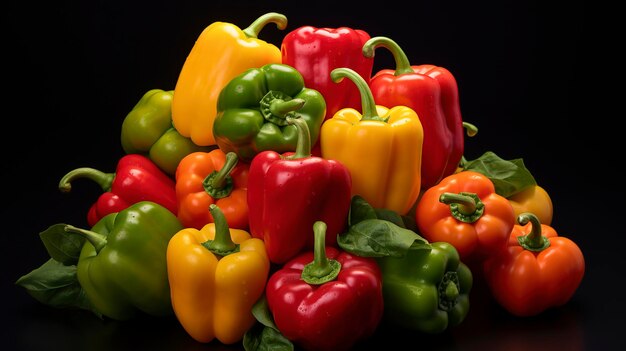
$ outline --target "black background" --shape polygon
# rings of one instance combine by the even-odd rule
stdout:
[[[429,1],[364,3],[300,1],[274,3],[237,1],[59,1],[35,6],[24,2],[3,5],[3,57],[4,127],[2,139],[2,223],[4,227],[2,248],[3,344],[14,350],[132,349],[154,347],[171,350],[240,349],[240,344],[229,347],[213,342],[207,346],[193,341],[173,319],[139,318],[130,322],[101,321],[87,312],[55,309],[39,304],[13,282],[49,258],[37,234],[56,222],[86,226],[85,212],[101,191],[95,184],[76,185],[69,195],[57,191],[58,180],[68,171],[84,165],[112,172],[123,153],[119,139],[121,122],[145,91],[155,88],[173,89],[184,61],[200,32],[213,21],[231,22],[243,28],[265,12],[282,12],[290,22],[284,32],[269,24],[259,37],[278,46],[286,33],[303,25],[334,28],[345,26],[394,39],[402,47],[413,64],[434,64],[448,68],[457,78],[463,118],[479,127],[478,136],[466,140],[466,158],[476,158],[489,149],[506,159],[522,158],[539,183],[550,193],[554,206],[553,228],[579,244],[586,258],[586,275],[569,304],[531,318],[511,317],[477,289],[467,318],[463,324],[440,335],[430,336],[383,326],[366,346],[381,347],[405,343],[432,350],[546,350],[560,348],[571,350],[603,350],[623,348],[624,302],[623,206],[625,198],[621,168],[624,140],[621,136],[623,113],[615,108],[621,101],[620,63],[612,53],[624,43],[613,32],[620,25],[610,19],[613,10],[581,1],[546,2],[502,1]],[[392,67],[393,61],[386,50],[378,50],[374,70]]]

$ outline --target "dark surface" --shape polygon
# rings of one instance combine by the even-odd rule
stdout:
[[[174,319],[139,318],[128,322],[100,321],[88,312],[52,309],[37,302],[13,282],[49,258],[37,234],[51,224],[62,222],[86,226],[85,211],[101,192],[95,184],[78,186],[68,195],[57,191],[57,181],[70,169],[86,166],[112,171],[122,152],[119,137],[122,120],[146,90],[154,88],[173,89],[181,66],[199,33],[213,21],[225,21],[244,27],[262,14],[272,11],[285,14],[290,22],[285,32],[268,25],[260,37],[278,46],[284,34],[303,25],[362,28],[373,36],[388,36],[401,45],[413,64],[430,63],[448,68],[457,77],[464,120],[479,126],[479,135],[466,141],[466,158],[476,158],[489,149],[506,159],[522,158],[539,183],[550,193],[554,204],[554,228],[580,245],[586,259],[586,273],[581,285],[568,304],[531,318],[515,318],[498,307],[478,283],[473,290],[469,315],[461,325],[440,335],[425,335],[382,325],[374,337],[360,348],[407,344],[423,350],[623,350],[624,277],[623,176],[618,170],[623,152],[623,112],[612,107],[622,102],[605,83],[609,81],[620,86],[619,69],[611,51],[624,43],[612,41],[614,23],[609,18],[612,10],[575,0],[547,6],[541,2],[498,1],[494,3],[417,1],[407,4],[341,5],[313,2],[292,2],[274,5],[238,1],[188,2],[100,2],[58,1],[36,7],[23,3],[5,4],[2,13],[4,74],[3,197],[2,291],[4,298],[2,344],[6,350],[133,350],[138,349],[185,350],[241,349],[240,345],[201,344],[192,340]],[[375,70],[392,66],[391,56],[382,50],[377,54]]]

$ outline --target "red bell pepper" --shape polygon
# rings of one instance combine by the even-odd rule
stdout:
[[[263,151],[255,156],[249,167],[247,197],[248,203],[250,232],[255,237],[264,240],[270,261],[274,263],[284,263],[306,248],[313,248],[313,237],[307,234],[315,221],[321,220],[327,223],[328,228],[326,242],[330,245],[336,245],[336,236],[345,230],[351,199],[351,177],[348,169],[339,162],[311,155],[310,137],[307,124],[301,117],[295,118],[287,117],[288,123],[295,124],[298,130],[298,140],[295,152],[280,154],[271,150]]]
[[[318,221],[313,226],[315,242],[314,250],[302,253],[291,260],[270,276],[266,289],[267,302],[277,328],[283,336],[306,350],[346,350],[372,335],[381,321],[383,310],[382,279],[380,270],[374,258],[356,256],[333,247],[325,247],[324,239],[326,226],[324,222]]]
[[[387,37],[375,37],[368,40],[363,47],[363,56],[373,58],[376,47],[383,47],[391,51],[396,63],[396,69],[383,69],[377,72],[371,79],[369,83],[373,95],[378,104],[386,106],[404,105],[413,109],[419,117],[424,131],[424,137],[422,151],[421,183],[423,190],[431,187],[447,176],[455,172],[464,151],[464,125],[462,121],[456,80],[446,68],[429,65],[411,66],[406,55],[397,43]],[[470,124],[465,124],[468,128],[468,133],[475,133],[475,127]]]
[[[302,74],[306,87],[320,91],[326,102],[326,109],[325,119],[331,118],[338,110],[348,107],[360,110],[361,106],[360,94],[357,88],[349,82],[334,83],[329,74],[336,68],[351,68],[368,81],[371,75],[373,67],[373,59],[366,57],[362,54],[362,48],[364,44],[371,36],[363,30],[345,27],[333,28],[318,28],[310,26],[303,26],[288,33],[284,38],[281,45],[282,62],[295,68]],[[317,156],[321,155],[318,142],[313,147],[313,155]]]
[[[63,176],[59,183],[59,189],[63,192],[71,192],[71,181],[80,178],[88,178],[99,184],[104,192],[90,208],[87,217],[87,221],[90,226],[94,225],[103,217],[111,213],[118,212],[140,201],[151,201],[163,206],[176,215],[177,211],[177,201],[174,181],[147,157],[139,154],[129,154],[122,157],[118,162],[115,173],[106,173],[93,168],[85,167],[74,169]]]

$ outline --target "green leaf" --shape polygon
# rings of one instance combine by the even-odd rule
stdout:
[[[65,231],[66,224],[61,223],[52,225],[39,234],[44,245],[50,256],[55,260],[65,265],[73,265],[78,263],[78,259],[85,240],[82,236],[69,233]]]
[[[294,344],[286,338],[278,331],[272,328],[264,326],[260,323],[254,323],[256,324],[244,334],[243,343],[244,350],[249,351],[294,351]]]
[[[15,284],[25,288],[28,293],[38,301],[46,305],[57,308],[77,308],[92,311],[101,318],[101,314],[94,310],[78,281],[76,273],[77,269],[76,265],[66,265],[53,259],[49,259],[43,265],[18,279]]]
[[[265,326],[278,330],[273,320],[273,317],[269,308],[265,295],[263,294],[257,301],[253,306],[251,311],[256,320]]]
[[[346,251],[362,257],[401,257],[406,255],[407,251],[421,245],[428,245],[427,241],[416,233],[410,230],[401,227],[389,221],[377,219],[366,219],[350,227],[347,233],[341,234],[337,237],[338,244],[342,249]]]
[[[358,195],[354,195],[351,200],[351,204],[349,212],[348,227],[354,225],[364,220],[369,219],[374,219],[378,217],[375,210],[362,196]]]
[[[393,223],[399,226],[399,227],[406,228],[406,226],[402,217],[396,212],[392,210],[386,209],[375,209],[375,212],[378,219],[385,220]]]
[[[532,186],[537,184],[534,178],[528,169],[524,165],[523,159],[504,160],[491,151],[487,151],[481,156],[475,160],[467,161],[463,164],[463,169],[477,172],[482,174],[489,178],[493,183],[497,194],[507,198]]]

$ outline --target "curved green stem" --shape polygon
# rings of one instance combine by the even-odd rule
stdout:
[[[232,178],[230,174],[237,164],[238,160],[237,154],[233,152],[227,152],[224,166],[218,171],[214,171],[205,178],[202,183],[205,190],[212,198],[217,199],[227,197],[232,191],[234,186]]]
[[[304,106],[306,100],[299,98],[292,98],[283,92],[270,90],[261,100],[259,103],[261,113],[265,120],[279,126],[284,126],[288,125],[286,118],[287,116],[295,117],[295,112]]]
[[[311,144],[310,131],[308,125],[304,119],[300,116],[295,117],[288,116],[286,119],[288,123],[296,126],[298,132],[298,136],[295,153],[287,158],[294,159],[305,158],[311,156]]]
[[[337,68],[332,70],[330,74],[331,78],[335,83],[339,83],[346,77],[350,79],[357,87],[360,93],[362,106],[362,115],[361,120],[371,120],[386,121],[387,119],[378,116],[374,99],[371,91],[366,81],[355,71],[349,68]]]
[[[325,239],[327,226],[325,222],[321,221],[316,221],[313,226],[314,236],[314,261],[304,266],[301,277],[307,283],[315,285],[319,285],[336,279],[341,269],[341,265],[337,260],[327,258],[325,250]]]
[[[376,48],[383,47],[389,50],[392,54],[395,61],[396,68],[394,74],[396,76],[415,72],[411,66],[408,58],[404,52],[396,42],[391,39],[386,37],[379,36],[368,39],[362,49],[363,56],[370,58],[374,57],[374,52]]]
[[[468,223],[472,223],[478,220],[484,212],[484,204],[475,193],[462,192],[457,194],[455,193],[449,193],[447,192],[440,195],[439,201],[450,206],[452,216],[458,220]]]
[[[66,225],[64,228],[65,232],[70,233],[81,235],[93,245],[98,254],[101,250],[101,249],[105,247],[107,243],[106,235],[92,231],[79,228],[75,227],[71,225]]]
[[[475,136],[478,132],[478,128],[474,125],[470,123],[466,122],[462,122],[463,127],[467,130],[466,131],[467,136],[471,137]]]
[[[241,31],[249,38],[257,38],[260,32],[267,24],[271,23],[275,23],[280,30],[286,29],[287,23],[287,18],[283,15],[275,12],[271,12],[261,16],[254,21],[251,25]]]
[[[71,182],[76,179],[81,178],[87,178],[94,181],[99,184],[103,191],[107,192],[111,190],[111,186],[116,175],[115,173],[105,173],[99,170],[93,168],[85,167],[81,167],[73,170],[64,175],[60,181],[58,187],[63,192],[69,192],[71,189]]]
[[[225,256],[237,252],[239,252],[240,246],[232,241],[230,230],[228,226],[226,218],[220,208],[214,204],[210,204],[209,210],[213,218],[215,229],[215,235],[213,240],[209,240],[201,244],[216,255]]]
[[[530,222],[531,224],[531,230],[529,234],[518,237],[518,242],[524,249],[537,252],[545,249],[550,246],[550,242],[548,238],[542,235],[542,230],[540,221],[538,217],[532,213],[526,212],[520,214],[517,219],[518,223],[523,226]]]

